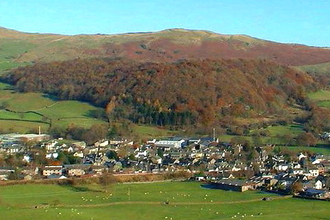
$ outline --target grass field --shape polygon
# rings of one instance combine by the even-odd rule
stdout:
[[[44,108],[51,105],[55,103],[54,101],[43,96],[45,95],[41,93],[17,93],[10,91],[12,90],[7,90],[6,89],[5,94],[11,98],[6,99],[8,104],[8,109],[15,111],[23,112],[26,111],[35,111]]]
[[[142,137],[147,138],[153,139],[154,138],[164,137],[173,136],[177,134],[179,132],[159,128],[151,126],[139,125],[134,125],[133,127],[133,131]]]
[[[330,63],[320,63],[322,64],[308,65],[297,67],[297,68],[304,71],[313,72],[321,74],[328,74],[330,69]]]
[[[189,182],[159,182],[161,183],[119,184],[114,185],[108,195],[103,192],[86,190],[56,185],[27,185],[5,186],[0,187],[1,205],[0,203],[1,219],[21,219],[26,220],[39,218],[44,219],[78,219],[95,220],[102,219],[131,220],[146,219],[157,220],[163,219],[172,220],[179,219],[183,220],[216,219],[318,219],[328,219],[330,212],[328,202],[296,199],[258,192],[247,192],[243,193],[202,188],[199,183]],[[272,201],[260,201],[264,197],[272,197]],[[163,204],[167,200],[169,204]]]
[[[56,119],[63,118],[87,118],[91,117],[91,111],[99,110],[103,110],[90,105],[90,104],[77,101],[59,101],[57,102],[52,104],[51,106],[37,110],[36,111],[48,117]]]
[[[12,88],[12,86],[8,84],[5,83],[1,83],[0,81],[0,90],[8,89]]]
[[[281,125],[268,127],[267,129],[270,133],[271,136],[282,135],[289,134],[296,135],[304,131],[301,125],[295,124],[291,124],[289,125],[283,126]]]
[[[267,129],[270,133],[271,134],[267,137],[261,137],[263,143],[269,143],[273,144],[280,143],[282,142],[276,138],[276,135],[282,135],[290,133],[294,136],[298,135],[299,133],[303,132],[301,125],[297,125],[293,124],[292,125],[282,126],[276,126],[268,127]],[[326,155],[330,155],[330,147],[325,147],[326,143],[319,141],[319,143],[314,147],[291,146],[280,146],[280,144],[277,144],[279,148],[283,149],[284,150],[286,149],[294,151],[298,153],[301,152],[305,152],[307,151],[313,153]],[[230,135],[220,135],[219,137],[220,141],[230,142],[231,139],[238,136]],[[252,142],[252,137],[250,136],[240,136],[251,142]]]
[[[1,119],[7,119],[20,120],[37,121],[42,121],[42,116],[39,115],[31,112],[23,113],[16,113],[4,110],[0,110]]]
[[[93,111],[103,111],[103,109],[95,107],[87,103],[75,101],[59,101],[41,93],[18,93],[12,90],[10,90],[11,86],[7,84],[1,83],[0,86],[0,105],[4,105],[7,110],[1,109],[0,112],[0,130],[3,132],[17,132],[24,133],[29,132],[32,130],[37,130],[40,125],[43,131],[48,131],[50,120],[51,118],[53,126],[67,126],[71,124],[88,128],[94,124],[99,124],[106,123],[105,121],[98,119],[93,116]]]
[[[325,90],[321,90],[319,91],[314,93],[310,93],[309,92],[308,97],[316,102],[318,106],[323,107],[330,108],[330,91]]]
[[[330,100],[325,100],[327,101],[322,101],[318,102],[318,105],[321,107],[330,108]]]
[[[330,100],[330,91],[325,90],[321,90],[313,93],[309,93],[308,96],[311,99],[317,101],[325,101]]]
[[[308,152],[306,151],[318,154],[329,155],[330,155],[330,148],[328,147],[329,148],[321,147],[305,147],[293,146],[290,146],[286,147],[280,147],[283,149],[287,149],[292,150],[298,152]]]
[[[303,132],[303,129],[301,125],[297,124],[290,124],[284,126],[280,125],[274,126],[270,126],[267,128],[266,129],[269,133],[270,134],[266,137],[261,137],[262,141],[265,143],[277,143],[280,141],[278,140],[277,139],[277,135],[291,134],[294,136],[298,135],[299,133]],[[232,138],[236,137],[238,136],[225,134],[219,136],[220,141],[230,142]],[[252,133],[256,132],[257,131],[251,131],[251,134],[246,136],[240,136],[252,142]]]
[[[1,120],[0,118],[0,129],[1,133],[13,133],[11,132],[25,133],[33,131],[38,131],[39,125],[40,127],[42,132],[44,132],[48,130],[49,126],[48,124],[33,122],[22,121],[8,120]]]

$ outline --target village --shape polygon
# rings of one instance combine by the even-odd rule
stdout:
[[[247,190],[260,190],[282,194],[291,194],[298,197],[326,200],[330,199],[330,156],[319,154],[314,154],[301,152],[297,153],[276,150],[275,146],[271,145],[257,146],[247,146],[219,141],[216,137],[192,138],[172,137],[158,140],[154,139],[142,144],[138,144],[131,140],[121,139],[101,140],[88,147],[85,142],[77,142],[73,141],[66,143],[61,139],[52,139],[48,134],[6,134],[0,136],[0,181],[47,179],[85,178],[99,176],[106,170],[116,175],[130,175],[157,174],[181,172],[189,173],[190,181],[199,181],[209,183],[208,186],[213,188],[243,192]]]

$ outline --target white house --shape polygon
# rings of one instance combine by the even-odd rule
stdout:
[[[295,175],[299,175],[304,173],[303,169],[293,169],[293,174]]]
[[[74,153],[73,156],[77,157],[82,158],[84,157],[84,153],[82,151],[78,151]]]
[[[314,177],[317,177],[319,175],[319,171],[316,167],[315,169],[309,169],[309,173]]]
[[[322,181],[318,180],[315,182],[314,188],[317,189],[323,189],[323,185]]]
[[[289,167],[289,165],[287,164],[279,164],[278,163],[277,170],[282,171],[286,171]]]

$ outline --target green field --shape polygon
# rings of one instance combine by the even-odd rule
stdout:
[[[151,126],[139,125],[134,125],[133,127],[133,131],[141,137],[151,139],[155,138],[164,137],[173,136],[178,133],[177,131],[173,131],[159,128]]]
[[[316,102],[318,106],[323,107],[330,108],[330,91],[324,90],[320,90],[320,91],[312,93],[309,93],[308,96],[311,99]]]
[[[55,102],[43,96],[45,95],[41,93],[17,93],[13,92],[10,90],[6,90],[5,93],[6,94],[8,98],[6,100],[8,104],[8,109],[15,111],[23,112],[26,111],[35,111],[40,109],[45,108],[55,103]]]
[[[330,63],[322,63],[320,64],[308,65],[296,67],[299,69],[307,72],[311,72],[321,74],[328,74],[330,71]]]
[[[282,125],[270,126],[264,129],[268,132],[268,136],[264,137],[262,136],[260,137],[264,144],[265,143],[273,143],[271,144],[279,143],[279,141],[277,137],[278,135],[282,136],[286,134],[291,134],[294,136],[300,135],[298,134],[304,131],[301,125],[297,124],[290,124],[284,126]],[[219,135],[219,140],[222,141],[226,142],[230,142],[232,138],[237,137],[239,137],[237,135],[233,135],[223,134],[224,135]],[[253,133],[259,131],[257,130],[252,130],[249,135],[245,136],[240,136],[251,142],[252,142],[252,135]]]
[[[0,81],[0,90],[8,89],[12,88],[12,86],[8,84],[5,83],[1,83]]]
[[[42,116],[39,115],[31,112],[23,113],[16,113],[4,110],[0,110],[0,114],[2,119],[7,119],[20,120],[37,121],[42,121]]]
[[[86,103],[75,101],[59,101],[41,93],[19,93],[9,89],[12,87],[8,84],[0,83],[0,105],[4,106],[0,111],[0,128],[1,132],[18,132],[22,133],[31,132],[31,130],[37,130],[40,125],[43,131],[47,131],[51,122],[55,126],[67,126],[74,123],[75,125],[88,128],[95,124],[105,124],[105,121],[98,119],[93,116],[93,112],[98,111],[103,111],[102,107],[101,109]]]
[[[129,220],[148,219],[154,220],[167,219],[195,220],[204,219],[276,219],[329,219],[329,202],[296,199],[258,192],[247,191],[243,193],[202,188],[199,183],[189,182],[160,182],[162,183],[118,184],[114,185],[108,194],[98,191],[88,189],[98,187],[76,188],[54,185],[26,185],[4,186],[0,187],[1,205],[0,203],[1,219],[37,219],[80,219],[92,220],[104,219]],[[272,197],[272,201],[260,201],[264,197]]]
[[[327,101],[322,101],[318,102],[318,106],[328,108],[330,108],[330,100],[325,100]]]
[[[271,136],[282,135],[289,134],[296,135],[302,132],[303,132],[302,126],[297,124],[290,124],[292,125],[281,126],[283,125],[271,126],[266,129],[269,131]]]
[[[308,96],[311,99],[317,101],[325,101],[330,100],[330,91],[325,90],[321,90],[313,93],[309,93]]]
[[[1,120],[0,118],[0,129],[1,133],[10,133],[14,132],[23,133],[31,133],[32,131],[37,132],[40,125],[41,130],[43,133],[48,130],[49,126],[49,125],[44,123],[30,122],[24,121],[6,120]]]
[[[293,146],[289,146],[287,147],[280,147],[283,149],[287,149],[297,152],[310,152],[318,154],[329,155],[330,155],[330,148],[328,147],[329,148],[321,147],[303,147]]]
[[[57,101],[59,102],[54,103],[50,106],[37,110],[36,111],[48,117],[55,118],[53,119],[68,118],[86,118],[90,117],[90,116],[89,112],[97,110],[102,110],[95,107],[87,103],[85,103],[77,101]]]

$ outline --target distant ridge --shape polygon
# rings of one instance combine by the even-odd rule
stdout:
[[[311,65],[330,62],[330,52],[329,48],[312,47],[298,44],[287,44],[274,42],[251,37],[246,35],[224,35],[208,31],[192,30],[177,28],[169,29],[156,32],[140,32],[110,35],[101,34],[89,35],[68,35],[25,33],[5,28],[0,28],[0,49],[6,49],[5,54],[2,58],[0,56],[0,62],[30,63],[72,60],[76,58],[115,58],[119,57],[132,59],[138,61],[167,62],[171,62],[184,59],[192,60],[199,59],[219,59],[223,58],[228,59],[234,58],[253,59],[266,59],[281,64],[294,66]],[[21,46],[18,47],[25,49],[18,52],[15,47],[16,42]],[[15,54],[11,54],[12,50],[16,50]]]

